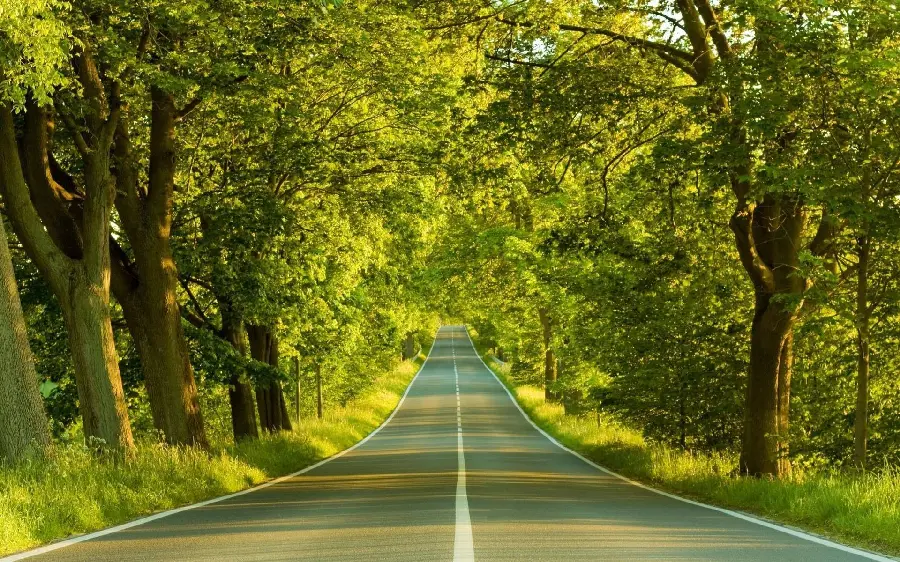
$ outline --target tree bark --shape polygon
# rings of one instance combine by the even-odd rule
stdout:
[[[258,383],[256,388],[257,406],[259,412],[260,424],[263,430],[272,433],[279,431],[291,431],[292,427],[288,413],[281,384],[277,379]],[[277,339],[269,327],[249,324],[246,326],[250,347],[251,357],[258,361],[266,363],[277,369],[279,360]]]
[[[118,192],[116,207],[134,255],[133,265],[122,251],[115,254],[117,259],[113,272],[113,291],[121,306],[140,359],[155,427],[163,432],[167,443],[206,447],[207,443],[197,389],[177,300],[178,274],[170,246],[175,166],[175,127],[177,111],[172,96],[155,87],[150,89],[152,102],[148,188],[144,191],[138,189],[135,157],[132,153],[128,132],[124,120],[117,129],[115,150]]]
[[[557,400],[557,393],[552,389],[557,379],[557,364],[552,344],[552,320],[546,308],[540,307],[538,310],[542,328],[544,359],[544,374],[545,400]]]
[[[857,357],[857,389],[854,431],[854,465],[862,469],[866,468],[867,451],[869,383],[870,357],[869,345],[871,312],[869,306],[869,274],[870,240],[868,235],[862,235],[857,240],[858,265],[857,272],[857,301],[856,305]]]
[[[254,400],[251,385],[242,379],[240,372],[233,372],[229,380],[229,402],[231,411],[232,425],[235,442],[247,439],[255,439],[259,437],[254,406]],[[230,305],[226,304],[220,299],[220,309],[222,317],[222,335],[242,357],[246,356],[247,350],[243,330],[243,323],[240,319],[232,310]]]
[[[101,439],[100,447],[110,445],[114,448],[130,448],[133,444],[118,363],[109,310],[109,292],[84,279],[78,279],[70,288],[71,298],[63,301],[62,308],[74,364],[79,401],[86,437]],[[88,375],[78,376],[80,372]]]
[[[0,218],[0,420],[0,459],[13,463],[33,454],[43,456],[50,444],[50,439],[47,420],[38,388],[38,379],[26,331],[26,327],[16,283],[3,220]]]
[[[753,207],[738,207],[731,224],[743,263],[754,284],[756,305],[751,331],[751,353],[747,387],[744,428],[740,464],[743,473],[755,476],[767,475],[782,476],[790,473],[788,440],[793,331],[805,284],[798,274],[801,236],[805,222],[803,205],[796,197],[785,194],[767,197]]]
[[[406,336],[404,342],[403,360],[407,360],[411,359],[416,355],[414,333],[410,331]]]
[[[113,189],[108,156],[117,114],[106,107],[103,94],[94,90],[95,71],[86,49],[76,59],[86,94],[94,108],[86,119],[90,135],[84,138],[80,131],[70,131],[82,157],[85,195],[80,211],[82,247],[78,259],[68,256],[54,240],[31,199],[47,198],[37,185],[33,191],[27,183],[18,151],[12,109],[8,106],[0,108],[0,186],[12,224],[27,253],[38,268],[59,301],[68,333],[85,436],[89,444],[127,451],[134,446],[126,407],[111,324],[109,295],[110,287],[109,226]]]

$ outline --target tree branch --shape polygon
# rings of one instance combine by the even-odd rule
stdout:
[[[57,294],[65,294],[64,278],[76,262],[69,258],[56,246],[48,232],[44,229],[40,217],[32,204],[19,157],[15,134],[15,129],[11,105],[0,105],[0,188],[6,204],[6,209],[16,233],[31,258],[42,272]]]
[[[678,58],[690,63],[695,60],[695,56],[670,45],[647,40],[626,35],[601,28],[595,28],[565,24],[560,24],[559,29],[565,31],[570,31],[588,34],[605,36],[625,43],[631,46],[645,48],[652,50],[666,53],[673,57]],[[535,26],[532,22],[523,22],[498,18],[500,22],[510,26],[530,28]]]
[[[511,64],[542,68],[547,69],[551,68],[551,65],[546,63],[540,63],[529,61],[524,61],[512,59],[504,57],[497,56],[489,54],[485,54],[486,58],[497,61]]]

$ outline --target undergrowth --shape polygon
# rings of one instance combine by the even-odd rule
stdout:
[[[795,470],[789,478],[776,480],[751,478],[736,476],[737,456],[725,454],[692,453],[648,441],[637,431],[610,420],[603,420],[594,415],[567,415],[561,405],[545,401],[543,389],[533,386],[516,384],[509,375],[509,366],[485,357],[490,367],[513,393],[522,407],[535,423],[565,445],[606,468],[666,491],[720,506],[750,512],[773,520],[807,529],[843,542],[896,555],[900,553],[900,470],[896,467],[886,467],[860,474],[834,471],[806,472]]]
[[[0,465],[0,556],[73,535],[94,531],[142,516],[242,490],[278,476],[294,472],[353,445],[379,426],[395,407],[422,361],[421,357],[415,362],[405,362],[381,377],[365,392],[344,406],[327,410],[323,419],[302,419],[293,432],[265,436],[256,441],[213,445],[209,451],[165,446],[154,443],[140,443],[134,456],[125,461],[99,458],[82,445],[57,445],[48,459],[31,461],[12,467]]]

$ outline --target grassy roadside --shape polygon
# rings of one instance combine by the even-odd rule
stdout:
[[[352,446],[381,424],[394,408],[424,359],[424,351],[415,362],[406,362],[379,378],[373,386],[345,406],[327,411],[324,420],[304,419],[293,433],[262,437],[259,441],[215,447],[209,452],[141,443],[134,458],[122,463],[98,460],[83,447],[59,447],[48,460],[11,467],[0,466],[0,556],[44,544],[55,540],[112,526],[145,515],[235,492],[302,468]]]
[[[775,521],[809,530],[844,543],[896,556],[900,554],[900,470],[890,468],[861,475],[838,473],[797,473],[787,480],[750,479],[731,476],[738,459],[725,455],[693,454],[646,441],[638,431],[612,423],[598,423],[597,418],[566,415],[561,405],[545,402],[542,388],[516,384],[509,376],[509,367],[484,356],[485,361],[516,397],[518,402],[535,423],[565,445],[607,468],[660,489],[701,501],[758,515]]]

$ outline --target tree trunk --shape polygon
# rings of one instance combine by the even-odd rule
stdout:
[[[61,303],[73,357],[80,410],[83,421],[85,437],[102,439],[101,446],[110,446],[114,448],[131,448],[133,442],[119,369],[109,310],[109,295],[99,287],[80,279],[70,285],[71,299]]]
[[[416,354],[414,333],[411,332],[406,335],[404,342],[403,360],[408,360],[413,358]]]
[[[271,433],[279,431],[291,431],[292,428],[280,382],[275,379],[258,383],[256,388],[257,406],[262,429]],[[246,329],[250,345],[251,357],[258,361],[266,363],[277,369],[278,365],[278,342],[270,328],[263,326],[247,325]]]
[[[254,400],[251,385],[242,379],[240,372],[233,372],[229,380],[229,402],[230,406],[233,432],[235,442],[247,439],[255,439],[259,437],[254,406]],[[224,304],[220,298],[220,309],[222,317],[222,335],[242,357],[246,357],[247,352],[243,330],[243,323],[232,311],[230,305]]]
[[[776,304],[771,303],[771,295],[758,296],[757,313],[754,318],[751,336],[751,349],[750,368],[747,386],[747,400],[745,408],[744,435],[741,454],[741,471],[750,475],[782,475],[786,467],[783,461],[787,450],[784,432],[788,426],[788,413],[785,407],[789,402],[789,379],[785,380],[783,376],[788,376],[791,368],[790,362],[784,363],[791,353],[789,334],[792,328],[793,319]]]
[[[857,272],[857,299],[856,308],[857,352],[857,386],[856,407],[854,429],[854,465],[863,470],[866,466],[867,452],[869,381],[870,360],[869,339],[871,313],[869,307],[868,288],[870,241],[868,234],[857,238],[858,267]]]
[[[188,349],[182,326],[175,288],[177,280],[171,256],[153,261],[153,265],[146,264],[147,258],[138,260],[141,277],[139,283],[128,291],[117,290],[115,294],[122,308],[126,323],[134,341],[141,365],[155,427],[163,433],[168,444],[207,447],[207,443],[195,380]],[[144,253],[143,258],[156,252]]]
[[[777,417],[778,421],[778,435],[779,439],[776,445],[776,457],[778,465],[777,476],[788,476],[791,472],[791,467],[789,455],[789,446],[791,381],[792,377],[794,360],[793,345],[794,336],[792,327],[786,334],[780,357],[778,385],[777,389],[778,403]]]
[[[790,473],[788,442],[791,376],[793,359],[792,346],[794,325],[802,300],[805,282],[798,274],[801,242],[805,219],[802,201],[789,194],[766,195],[763,201],[751,206],[739,196],[739,202],[731,221],[742,263],[755,287],[755,309],[751,332],[751,347],[740,466],[742,472],[754,476],[769,475],[779,477]],[[736,193],[748,193],[748,189],[735,188]]]
[[[113,291],[123,310],[127,326],[134,340],[140,359],[155,427],[164,433],[167,443],[206,447],[207,443],[195,379],[183,330],[177,298],[178,274],[170,246],[175,166],[175,125],[177,112],[173,97],[157,88],[151,88],[152,101],[149,168],[147,194],[139,194],[137,187],[138,176],[127,129],[124,120],[117,129],[115,150],[118,193],[115,203],[134,255],[134,265],[120,248],[114,252],[117,259],[113,272]]]
[[[544,357],[544,374],[545,400],[557,400],[557,393],[552,389],[557,379],[557,364],[554,352],[552,346],[552,320],[545,308],[540,307],[538,311],[542,328]]]
[[[50,443],[47,420],[38,388],[38,379],[26,331],[26,327],[14,274],[3,220],[0,218],[0,417],[3,421],[0,425],[0,460],[15,462],[31,454],[43,456]]]
[[[679,443],[680,447],[683,451],[687,449],[686,444],[686,434],[687,430],[686,409],[685,383],[682,379],[679,383],[678,399],[679,421]],[[679,379],[681,379],[683,375],[679,374]]]
[[[107,448],[127,450],[134,446],[124,396],[111,324],[109,295],[110,283],[109,227],[113,188],[109,167],[108,151],[115,119],[103,120],[104,109],[101,102],[94,98],[97,106],[89,121],[91,146],[79,131],[72,132],[82,156],[85,193],[80,215],[83,244],[80,258],[76,259],[66,255],[54,241],[31,199],[48,197],[38,186],[29,186],[26,182],[15,139],[15,128],[10,107],[0,108],[0,185],[13,226],[26,251],[54,292],[62,310],[69,338],[85,436],[89,443],[97,439]],[[93,67],[84,70],[86,88]],[[77,59],[82,66],[88,66],[86,54]]]

